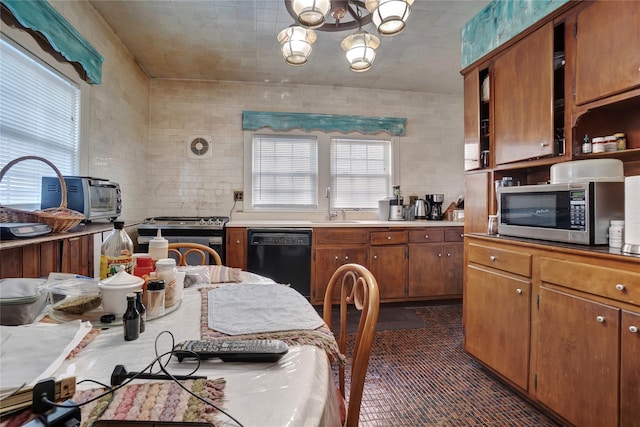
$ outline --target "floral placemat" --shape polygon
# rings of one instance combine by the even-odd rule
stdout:
[[[105,395],[81,407],[82,421],[81,427],[90,427],[95,420],[158,421],[207,422],[217,426],[216,418],[219,412],[216,408],[192,395],[188,390],[219,407],[222,403],[224,395],[225,379],[211,380],[201,379],[180,381],[187,391],[174,381],[157,381],[138,384],[128,384],[112,393],[105,393],[108,389],[100,388],[78,391],[72,399],[76,404],[82,404],[104,394]]]
[[[201,339],[278,339],[290,346],[301,345],[313,345],[325,350],[331,357],[333,361],[337,360],[341,363],[345,363],[345,357],[340,352],[335,337],[326,324],[323,325],[314,330],[297,330],[236,335],[231,336],[209,328],[208,323],[208,299],[209,291],[215,288],[215,286],[200,289],[201,295]],[[241,284],[229,286],[243,286]]]

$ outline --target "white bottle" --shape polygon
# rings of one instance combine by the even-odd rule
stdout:
[[[609,230],[609,247],[615,248],[619,248],[623,246],[623,241],[624,225],[625,221],[621,220],[611,220]]]
[[[151,258],[155,262],[160,259],[168,258],[168,240],[162,237],[161,233],[161,229],[158,229],[157,236],[149,241],[148,253]]]
[[[165,307],[169,307],[178,302],[182,294],[181,289],[176,289],[176,273],[177,271],[175,258],[161,258],[156,263],[156,275],[158,279],[164,280],[165,284]]]

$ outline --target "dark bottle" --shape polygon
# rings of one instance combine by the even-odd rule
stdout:
[[[123,316],[124,337],[125,341],[131,341],[135,340],[139,338],[140,330],[140,314],[136,307],[136,294],[127,294],[127,308]]]
[[[142,295],[143,295],[142,291],[136,291],[136,308],[138,311],[140,315],[140,333],[141,333],[145,332],[146,326],[146,308],[143,303],[142,299]]]

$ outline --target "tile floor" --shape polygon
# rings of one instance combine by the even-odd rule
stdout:
[[[485,426],[542,427],[559,426],[555,422],[488,374],[463,350],[462,309],[461,304],[414,307],[415,313],[428,324],[423,328],[378,331],[372,353],[361,408],[360,427],[411,426]]]

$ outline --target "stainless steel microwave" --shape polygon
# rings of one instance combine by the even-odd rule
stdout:
[[[504,235],[587,245],[608,244],[608,228],[612,219],[624,219],[624,182],[578,182],[572,183],[502,187],[498,189],[498,204],[499,218],[498,233]]]
[[[64,176],[67,196],[67,208],[77,211],[84,214],[84,221],[90,221],[102,219],[115,220],[121,213],[121,192],[119,184],[100,178],[77,176]],[[42,177],[41,209],[60,206],[61,200],[61,187],[59,177]]]

